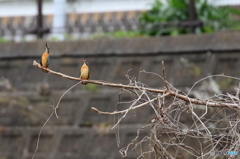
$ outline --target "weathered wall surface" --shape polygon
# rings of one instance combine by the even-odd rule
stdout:
[[[191,86],[198,80],[210,74],[223,74],[239,77],[240,65],[239,61],[240,45],[240,32],[227,32],[199,36],[193,35],[189,35],[176,37],[116,39],[100,39],[85,41],[63,42],[49,42],[51,61],[50,68],[55,71],[78,77],[83,58],[87,60],[91,69],[91,79],[109,81],[119,83],[128,84],[129,82],[126,76],[127,71],[129,75],[134,76],[140,81],[151,87],[159,88],[163,87],[163,81],[156,75],[145,72],[153,72],[161,75],[161,60],[165,61],[166,72],[168,81],[174,86],[184,91]],[[32,65],[33,60],[39,60],[45,46],[44,42],[35,42],[33,43],[14,43],[0,44],[0,125],[0,159],[8,159],[31,158],[36,146],[37,138],[40,129],[52,111],[52,104],[56,105],[59,98],[68,88],[77,82],[69,80],[49,74],[42,73],[42,71]],[[111,111],[115,110],[118,102],[119,89],[101,86],[87,85],[86,87],[78,86],[74,88],[64,96],[58,110],[59,119],[53,116],[43,131],[38,151],[35,158],[38,159],[67,159],[65,158],[77,159],[96,158],[94,159],[120,158],[114,132],[110,128],[115,118],[109,116],[99,115],[89,109],[95,107],[104,111]],[[140,128],[151,116],[152,110],[146,107],[130,113],[122,122],[120,128],[121,142],[119,147],[126,146],[136,134],[136,129]],[[222,90],[231,92],[238,81],[219,79],[219,84]],[[121,97],[121,101],[128,101],[132,100],[130,94],[124,93]],[[136,158],[136,153],[133,152],[128,158]],[[121,104],[120,108],[126,108],[129,104]]]

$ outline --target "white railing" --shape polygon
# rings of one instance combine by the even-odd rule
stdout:
[[[217,5],[240,5],[240,0],[209,0],[210,3]]]

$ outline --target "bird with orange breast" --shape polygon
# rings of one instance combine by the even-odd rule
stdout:
[[[47,42],[46,44],[46,48],[42,56],[41,55],[40,63],[42,67],[47,68],[48,68],[49,64],[50,64],[50,60],[49,49],[47,45]],[[43,72],[48,73],[48,71],[44,70],[42,70]]]
[[[86,60],[83,60],[83,64],[80,70],[80,79],[83,80],[88,80],[90,75],[89,70],[88,64]],[[86,82],[82,82],[83,85],[84,83],[84,85],[88,83]]]

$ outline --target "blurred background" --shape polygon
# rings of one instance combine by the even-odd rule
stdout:
[[[239,0],[210,0],[206,1],[202,0],[185,0],[181,1],[167,0],[130,0],[126,1],[118,0],[45,0],[23,0],[19,1],[9,0],[0,0],[0,20],[1,24],[0,31],[0,36],[2,40],[19,41],[31,41],[43,37],[48,40],[58,41],[61,40],[74,40],[106,35],[117,36],[155,35],[176,35],[189,32],[193,33],[210,33],[218,30],[235,29],[239,29],[239,21],[238,12],[232,8],[239,8]],[[225,6],[231,6],[231,8]]]
[[[55,105],[62,94],[76,82],[45,73],[32,65],[33,60],[39,61],[47,42],[50,49],[51,62],[49,68],[56,71],[75,77],[79,77],[79,71],[83,59],[87,59],[90,69],[90,79],[109,81],[116,83],[130,84],[126,74],[140,82],[154,88],[163,88],[164,84],[160,78],[152,73],[161,74],[161,60],[165,61],[166,72],[168,81],[177,88],[185,92],[198,80],[209,75],[222,73],[233,76],[238,77],[240,65],[239,59],[240,47],[239,43],[240,35],[240,0],[211,0],[207,1],[201,0],[171,0],[0,0],[0,153],[0,159],[8,159],[31,158],[35,150],[39,131],[44,123],[52,112],[51,105]],[[136,131],[149,121],[153,113],[151,109],[147,107],[129,113],[120,124],[119,131],[120,142],[117,146],[115,131],[110,128],[119,116],[104,116],[91,111],[91,106],[103,111],[113,111],[117,109],[126,109],[135,98],[130,94],[119,89],[89,84],[85,86],[78,85],[64,96],[59,107],[59,119],[53,116],[47,124],[43,131],[35,159],[59,159],[63,158],[80,159],[92,158],[97,159],[109,159],[122,158],[118,151],[132,141],[136,135]],[[234,88],[239,85],[236,80],[220,78],[212,78],[196,86],[190,94],[194,98],[208,98],[216,93],[235,92]],[[126,158],[137,158],[140,152],[148,151],[148,144],[143,144],[141,149],[131,150]],[[146,130],[142,130],[140,135],[139,140],[150,133]],[[186,154],[185,158],[195,158],[189,154]],[[183,122],[189,121],[186,116]]]

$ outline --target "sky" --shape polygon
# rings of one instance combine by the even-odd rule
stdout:
[[[151,4],[154,0],[74,0],[68,2],[64,10],[68,13],[72,12],[79,13],[100,12],[122,11],[133,10],[146,10],[150,8]],[[36,0],[0,0],[0,17],[11,16],[27,16],[36,15],[37,11]],[[43,14],[47,15],[48,14],[53,14],[53,10],[54,6],[53,0],[43,0]],[[209,0],[209,2],[218,5],[232,5],[239,4],[240,6],[240,0]],[[62,0],[58,0],[56,1],[60,1]],[[167,0],[163,0],[161,1],[165,1]]]
[[[80,0],[82,1],[78,1],[71,3],[67,3],[65,9],[67,13],[72,12],[82,13],[97,12],[116,11],[137,10],[145,10],[150,8],[150,4],[155,0]],[[19,1],[15,1],[1,2],[1,0],[0,1],[0,16],[22,16],[35,15],[37,14],[37,10],[36,1],[32,1],[32,0],[20,2]],[[53,14],[53,1],[47,1],[43,3],[43,14]]]

